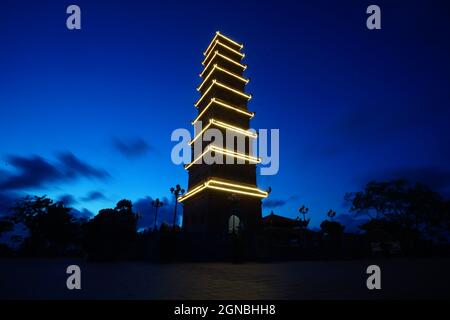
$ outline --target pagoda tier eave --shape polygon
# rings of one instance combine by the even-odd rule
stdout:
[[[211,66],[215,64],[212,62],[216,60],[216,57],[222,59],[228,63],[229,63],[237,67],[238,67],[244,71],[247,69],[247,65],[245,65],[241,63],[238,61],[234,60],[227,56],[223,54],[216,50],[214,53],[214,54],[207,64],[206,65],[203,70],[199,75],[201,77],[205,76],[204,75]]]
[[[255,139],[257,138],[257,134],[249,130],[243,129],[227,123],[210,118],[208,124],[187,144],[191,145],[210,127],[214,125],[215,126],[228,130],[230,130],[236,133],[244,135]]]
[[[191,123],[193,125],[201,118],[212,105],[215,105],[223,107],[234,111],[243,114],[247,116],[251,119],[255,116],[255,112],[251,112],[242,108],[241,108],[231,105],[216,98],[211,98],[210,102],[208,104],[200,113]]]
[[[205,56],[209,53],[212,48],[212,47],[217,39],[220,38],[224,40],[230,44],[231,45],[235,46],[238,51],[244,47],[243,44],[238,43],[235,41],[227,37],[218,31],[216,31],[216,33],[214,37],[209,44],[207,48],[204,52],[203,55]]]
[[[230,87],[214,79],[211,84],[208,88],[202,95],[194,104],[194,105],[197,109],[201,103],[211,90],[214,86],[219,87],[235,94],[244,98],[248,101],[251,100],[252,96],[251,94],[247,94],[245,93]]]
[[[197,87],[197,91],[200,91],[201,89],[208,81],[215,72],[216,70],[221,72],[221,73],[240,81],[245,84],[245,85],[249,83],[250,79],[246,78],[243,77],[235,73],[231,72],[215,63],[213,67],[206,77],[203,80],[199,86]]]
[[[194,165],[200,160],[209,152],[214,152],[222,154],[223,156],[227,156],[242,160],[247,161],[251,164],[258,164],[262,162],[262,159],[258,157],[248,156],[250,155],[240,153],[230,150],[223,148],[221,148],[210,144],[206,147],[205,151],[190,163],[185,166],[185,170],[189,169],[190,167]]]
[[[230,54],[231,56],[235,56],[239,61],[245,58],[245,53],[243,53],[230,47],[223,43],[218,40],[215,40],[214,44],[208,54],[207,54],[202,62],[201,61],[202,65],[206,65],[210,59],[211,55],[212,57],[213,52],[218,51],[222,53],[221,51],[223,50]]]
[[[268,196],[268,192],[260,189],[255,186],[251,186],[240,183],[236,183],[232,181],[227,180],[223,180],[215,178],[211,178],[205,182],[200,184],[188,191],[185,195],[178,197],[177,201],[182,202],[205,190],[205,189],[209,189],[234,193],[256,197],[262,198],[266,198]]]

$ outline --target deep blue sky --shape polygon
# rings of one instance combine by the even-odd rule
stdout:
[[[368,180],[404,177],[425,182],[438,191],[450,195],[450,92],[450,11],[446,1],[186,1],[2,1],[0,10],[0,199],[4,201],[25,193],[46,194],[56,199],[63,197],[75,207],[92,211],[111,206],[122,197],[135,201],[148,197],[170,197],[169,188],[177,183],[187,186],[187,174],[182,167],[173,165],[170,158],[172,131],[177,128],[189,128],[196,111],[192,104],[199,98],[196,89],[204,50],[217,30],[244,44],[246,75],[252,79],[247,89],[253,96],[248,108],[256,112],[252,128],[280,128],[280,170],[277,175],[260,177],[259,184],[262,188],[272,187],[273,191],[264,208],[264,215],[272,209],[279,214],[295,217],[300,203],[309,206],[313,224],[320,223],[329,207],[344,214],[343,197],[345,192],[359,190]],[[82,31],[66,30],[66,7],[71,4],[80,5],[82,13]],[[366,28],[366,7],[377,3],[382,9],[382,30],[370,31]]]

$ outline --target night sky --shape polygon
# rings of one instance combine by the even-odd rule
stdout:
[[[280,169],[277,175],[259,177],[258,185],[265,190],[269,186],[274,190],[264,204],[263,213],[274,212],[296,218],[300,204],[309,206],[313,226],[317,226],[331,207],[340,214],[348,212],[343,200],[344,192],[360,190],[368,180],[404,177],[423,182],[445,195],[450,195],[450,13],[448,1],[194,1],[30,1],[8,0],[0,4],[0,207],[4,208],[12,199],[25,194],[46,194],[55,199],[60,199],[81,211],[97,212],[101,208],[110,207],[123,198],[132,199],[143,214],[151,215],[147,197],[172,199],[168,189],[178,183],[187,187],[187,171],[171,162],[171,132],[178,128],[192,129],[190,123],[196,113],[193,103],[200,97],[195,89],[199,83],[204,51],[217,30],[244,44],[246,74],[251,80],[246,91],[253,95],[248,108],[256,112],[252,128],[280,129]],[[366,7],[371,4],[379,4],[382,14],[382,30],[370,31],[366,28]],[[66,7],[74,3],[81,7],[82,30],[71,31],[66,28]]]

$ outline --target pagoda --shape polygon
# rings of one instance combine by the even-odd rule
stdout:
[[[183,203],[183,229],[187,232],[197,232],[221,234],[234,233],[254,233],[260,226],[262,221],[261,210],[261,200],[268,196],[268,192],[257,188],[256,166],[262,160],[251,153],[258,134],[250,129],[250,120],[255,115],[246,108],[251,96],[244,91],[249,81],[243,74],[248,67],[241,62],[245,56],[242,45],[225,36],[218,31],[204,53],[203,69],[200,75],[202,80],[197,89],[201,95],[194,105],[197,110],[197,116],[192,122],[195,129],[194,137],[190,142],[192,149],[192,160],[184,167],[189,173],[188,191],[177,199]],[[222,139],[216,139],[214,133],[221,133]],[[207,156],[216,160],[212,163],[206,160]]]

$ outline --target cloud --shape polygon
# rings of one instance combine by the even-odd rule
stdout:
[[[0,182],[0,191],[23,190],[33,188],[42,188],[58,182],[68,182],[83,178],[99,179],[102,180],[111,176],[104,170],[98,169],[80,160],[71,153],[67,152],[65,153],[60,153],[57,158],[59,162],[53,163],[39,156],[22,157],[20,156],[8,156],[8,162],[14,169],[15,173],[6,173],[4,178]]]
[[[274,208],[282,206],[286,204],[287,202],[286,200],[276,199],[268,199],[264,201],[263,202],[263,206],[266,208]]]
[[[149,145],[143,139],[139,138],[125,140],[121,140],[116,138],[117,139],[113,139],[113,147],[123,155],[129,158],[136,158],[144,155],[151,150]]]
[[[104,200],[108,199],[104,196],[104,194],[98,191],[93,191],[89,193],[86,196],[81,198],[81,200],[87,202],[97,200]]]
[[[29,158],[14,156],[8,157],[8,162],[20,173],[16,174],[6,174],[5,178],[0,184],[0,190],[12,190],[23,189],[31,187],[41,187],[44,183],[48,183],[56,181],[60,179],[62,174],[56,167],[49,163],[44,159],[38,156],[33,156]]]
[[[85,208],[84,208],[80,210],[73,208],[72,208],[70,212],[74,217],[78,218],[89,219],[93,217],[94,215],[94,213],[89,210]]]
[[[262,203],[264,208],[275,208],[283,206],[287,203],[291,201],[294,201],[298,199],[298,196],[292,195],[294,196],[291,196],[287,199],[286,200],[282,199],[275,199],[269,198],[263,201],[263,203]]]
[[[75,178],[82,177],[102,179],[109,177],[109,174],[104,170],[95,168],[87,163],[83,162],[73,155],[72,153],[67,152],[65,153],[60,153],[58,157],[62,165],[62,169],[64,174],[67,178]]]
[[[24,195],[5,193],[0,193],[0,217],[10,216],[13,212],[9,209],[14,206],[17,201],[23,199]],[[74,217],[79,218],[90,218],[95,215],[88,209],[84,208],[80,210],[72,207],[70,212]],[[59,197],[58,200],[64,203],[64,205],[69,207],[72,204],[77,202],[72,195],[66,194]]]
[[[65,206],[69,206],[78,202],[76,200],[72,195],[68,194],[63,194],[65,195],[61,195],[58,199],[59,202],[62,202]]]

